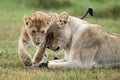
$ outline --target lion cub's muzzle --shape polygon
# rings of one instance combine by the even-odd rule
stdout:
[[[57,48],[52,48],[48,46],[47,47],[47,48],[52,50],[55,51],[61,50],[60,49],[59,45]]]

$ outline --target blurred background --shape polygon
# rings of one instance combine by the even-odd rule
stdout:
[[[2,80],[31,80],[29,79],[31,76],[32,80],[38,80],[40,76],[40,70],[38,73],[38,69],[29,72],[28,73],[29,69],[22,65],[17,53],[18,42],[18,38],[20,34],[21,29],[23,22],[23,16],[26,15],[30,15],[32,12],[37,11],[53,12],[60,13],[64,11],[68,12],[70,15],[74,16],[79,17],[90,7],[92,7],[94,10],[94,15],[93,17],[89,16],[86,17],[85,20],[91,23],[94,23],[102,25],[102,26],[105,30],[109,32],[120,33],[120,0],[0,0],[0,74],[0,79]],[[103,71],[104,75],[102,79],[101,80],[108,78],[110,78],[106,80],[116,80],[113,78],[119,77],[119,72],[115,71],[112,71],[116,74],[111,74],[111,72],[109,73],[109,70],[107,71],[108,73],[104,73],[104,69]],[[34,54],[35,49],[32,47],[30,47],[29,52],[32,54]],[[51,51],[49,51],[49,59],[53,59],[54,56],[53,55]],[[93,74],[93,78],[90,79],[93,80],[94,76],[94,74],[96,78],[97,74],[90,71],[90,74]],[[87,72],[86,70],[84,78],[88,78],[92,76],[86,76]],[[58,73],[57,70],[55,74],[60,75],[65,75],[61,72],[62,73]],[[60,78],[65,77],[63,76],[54,76],[50,78],[56,77],[55,78],[59,77]],[[48,71],[44,72],[44,69],[43,71],[45,76]],[[68,79],[65,78],[65,80],[70,80],[68,75],[67,73]],[[64,55],[62,54],[59,56],[61,57]],[[49,74],[48,72],[48,75],[52,75],[51,73]],[[26,79],[25,76],[28,76]],[[74,80],[77,80],[77,76],[76,79]],[[54,70],[53,73],[54,75]],[[70,77],[72,74],[71,72],[71,74]],[[82,72],[81,75],[83,74]],[[109,74],[109,76],[107,75],[108,74]],[[79,74],[78,77],[80,76]],[[14,79],[13,78],[14,75]]]
[[[93,7],[95,12],[95,17],[99,17],[101,18],[106,17],[115,18],[119,18],[120,14],[120,1],[118,0],[108,0],[110,1],[106,0],[1,0],[0,3],[0,10],[1,10],[0,12],[13,12],[11,13],[20,12],[18,13],[26,12],[27,15],[30,12],[38,10],[48,11],[55,12],[59,12],[66,11],[70,13],[71,15],[78,16],[82,13],[89,7]]]
[[[80,14],[84,12],[88,7],[93,7],[95,12],[95,17],[106,18],[106,17],[115,18],[119,18],[120,14],[120,1],[118,0],[108,0],[110,1],[106,0],[1,0],[0,3],[0,10],[1,10],[0,12],[5,12],[5,11],[9,12],[13,12],[13,13],[17,12],[22,13],[22,12],[26,12],[26,14],[30,14],[28,13],[30,12],[38,10],[50,11],[55,12],[59,12],[66,11],[70,13],[72,15],[76,16],[80,16]]]

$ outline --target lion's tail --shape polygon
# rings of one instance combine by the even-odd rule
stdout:
[[[83,14],[84,15],[80,17],[80,19],[84,19],[88,14],[92,16],[93,16],[93,8],[88,8],[88,10]]]

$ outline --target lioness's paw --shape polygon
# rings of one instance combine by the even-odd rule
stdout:
[[[48,67],[48,63],[50,62],[46,61],[45,62],[41,62],[39,65],[40,69],[42,67]]]
[[[41,62],[34,64],[32,62],[32,67],[41,67],[39,68],[44,67],[48,67],[48,63],[50,62],[46,61],[41,61]]]
[[[43,61],[39,63],[38,66],[38,67],[42,68],[40,67],[48,67],[48,63],[50,62],[47,61]]]

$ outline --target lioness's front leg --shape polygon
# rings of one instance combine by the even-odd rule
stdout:
[[[31,55],[27,52],[28,42],[29,44],[29,38],[24,36],[26,35],[25,34],[21,34],[18,42],[18,53],[21,60],[26,66],[31,66],[32,64],[32,59]]]
[[[80,67],[80,64],[78,60],[76,58],[75,60],[69,61],[58,62],[52,61],[46,61],[48,62],[44,61],[46,62],[41,62],[35,66],[42,67],[46,67],[50,69],[56,69],[60,68],[58,69],[65,68],[72,69]]]

